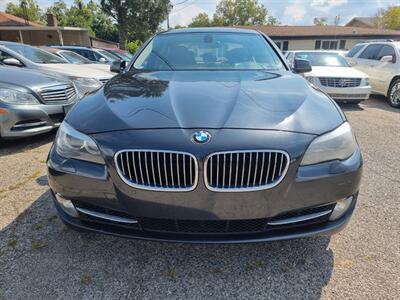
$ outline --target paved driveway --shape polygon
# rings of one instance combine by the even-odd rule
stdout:
[[[357,209],[353,218],[345,230],[331,238],[321,237],[273,243],[242,245],[189,245],[127,240],[92,234],[81,234],[66,228],[58,218],[50,201],[45,173],[45,160],[54,134],[14,142],[0,143],[0,299],[102,298],[108,299],[125,297],[145,299],[186,298],[236,298],[345,299],[400,299],[400,110],[391,109],[381,98],[367,101],[359,107],[343,107],[355,130],[365,158],[364,175]]]

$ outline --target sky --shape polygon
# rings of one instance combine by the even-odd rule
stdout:
[[[267,9],[269,14],[277,18],[284,25],[312,25],[314,17],[327,17],[329,24],[333,24],[336,16],[340,15],[340,24],[346,24],[353,16],[374,16],[379,8],[385,8],[391,5],[400,5],[400,0],[258,0],[258,2],[263,4]],[[204,12],[212,16],[219,0],[172,0],[172,4],[176,4],[170,16],[170,22],[172,27],[176,25],[188,25],[195,16],[200,12]],[[50,0],[37,0],[43,10],[54,2]],[[9,0],[0,0],[0,10],[4,10]],[[69,4],[74,0],[64,0]],[[12,1],[17,2],[16,0],[10,0]]]

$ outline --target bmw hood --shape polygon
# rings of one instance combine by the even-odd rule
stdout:
[[[144,129],[186,128],[215,129],[228,128],[276,130],[316,134],[321,134],[337,127],[343,122],[344,116],[334,102],[321,92],[314,89],[301,76],[288,72],[275,73],[258,71],[159,71],[157,72],[130,72],[118,75],[109,81],[104,88],[88,96],[78,103],[67,117],[67,122],[79,130],[87,134],[119,130]]]

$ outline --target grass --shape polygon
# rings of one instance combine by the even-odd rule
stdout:
[[[94,282],[93,277],[89,274],[84,274],[81,278],[80,283],[81,281],[81,284],[85,285],[89,285],[93,283]]]
[[[8,246],[14,249],[18,245],[18,241],[14,239],[10,240],[9,240],[7,244]]]
[[[165,276],[170,279],[175,280],[177,277],[177,273],[175,269],[171,268],[167,269],[164,273]]]
[[[44,225],[43,224],[42,222],[39,222],[32,225],[32,227],[33,230],[38,230],[42,229]]]
[[[32,250],[38,250],[48,247],[48,242],[44,240],[38,240],[40,241],[36,241],[32,242],[31,246]]]

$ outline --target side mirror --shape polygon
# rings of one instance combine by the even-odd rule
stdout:
[[[394,56],[390,55],[386,55],[388,56],[383,56],[380,60],[381,63],[392,62],[390,63],[395,63],[396,60],[395,60]]]
[[[5,59],[1,61],[6,65],[13,66],[22,67],[23,65],[18,59],[14,58],[5,58]]]
[[[312,67],[309,61],[307,60],[299,59],[295,59],[294,62],[293,68],[294,72],[300,74],[310,72],[312,71]]]
[[[115,73],[119,73],[124,70],[126,66],[126,62],[121,60],[115,60],[117,61],[113,61],[110,67],[110,71]]]
[[[102,58],[99,58],[99,62],[102,63],[107,63],[107,61],[104,57],[100,57]]]

